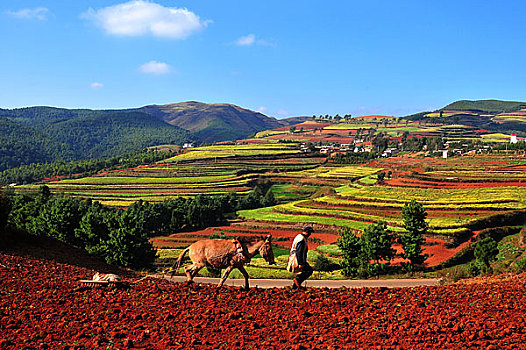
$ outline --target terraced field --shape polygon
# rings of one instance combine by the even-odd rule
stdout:
[[[152,202],[167,200],[180,196],[194,196],[198,194],[209,194],[213,195],[229,193],[246,194],[252,189],[257,178],[266,173],[271,175],[281,173],[302,171],[316,168],[326,160],[322,157],[312,157],[301,153],[296,144],[259,144],[255,145],[221,145],[196,148],[181,155],[155,164],[147,165],[101,173],[90,177],[70,180],[54,181],[47,183],[52,192],[81,198],[97,200],[106,205],[125,207],[140,199]],[[29,185],[16,187],[18,192],[35,192],[39,186]],[[218,155],[211,158],[209,154]]]
[[[286,143],[264,143],[262,144],[246,144],[224,145],[218,145],[192,148],[183,153],[166,160],[166,162],[176,162],[185,160],[206,159],[212,159],[232,157],[246,157],[269,156],[275,156],[289,154],[297,154],[302,152],[295,143],[288,144]]]
[[[239,216],[250,222],[265,226],[279,226],[284,223],[307,222],[315,224],[326,230],[335,230],[339,227],[344,226],[360,231],[372,223],[384,221],[395,231],[402,231],[401,210],[405,203],[413,199],[422,203],[428,212],[428,220],[431,229],[428,241],[437,238],[443,239],[450,244],[458,244],[479,225],[485,225],[483,220],[503,213],[520,210],[526,210],[526,155],[494,154],[452,158],[448,159],[396,157],[371,162],[368,166],[347,166],[347,175],[362,174],[356,181],[336,187],[334,192],[315,198],[299,200],[267,208],[239,211]],[[378,183],[376,172],[391,170],[393,175],[382,183]],[[324,167],[319,167],[315,172],[321,172]],[[315,171],[303,171],[304,174]]]

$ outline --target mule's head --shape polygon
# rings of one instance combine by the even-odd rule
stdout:
[[[258,250],[260,254],[264,259],[266,261],[271,265],[276,263],[274,257],[274,255],[271,244],[271,240],[272,236],[268,235],[265,239],[265,241],[263,245]]]

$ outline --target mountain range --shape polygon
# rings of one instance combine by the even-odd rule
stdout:
[[[50,107],[32,107],[13,109],[0,109],[0,171],[25,164],[109,157],[146,148],[150,146],[168,143],[181,144],[185,142],[213,142],[246,138],[260,131],[293,125],[311,119],[311,117],[296,117],[279,120],[275,118],[231,104],[209,104],[190,101],[180,103],[161,105],[150,105],[138,108],[115,110],[70,109]],[[435,111],[418,113],[405,118],[415,120],[439,118],[441,123],[469,125],[495,131],[526,135],[526,103],[518,102],[491,100],[468,101],[460,100]]]
[[[174,104],[145,106],[140,108],[113,110],[68,109],[42,106],[13,109],[0,109],[0,171],[26,164],[109,157],[155,145],[168,143],[181,144],[185,142],[211,142],[246,138],[256,132],[301,122],[301,118],[281,121],[250,110],[229,104],[208,104],[196,102],[184,102]]]

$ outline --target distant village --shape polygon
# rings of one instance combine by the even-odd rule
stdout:
[[[356,140],[354,144],[348,143],[335,143],[319,145],[319,144],[306,143],[304,142],[300,144],[301,150],[305,153],[315,152],[333,157],[339,154],[358,153],[368,153],[372,152],[374,147],[371,142],[366,142],[363,140]],[[489,151],[493,147],[488,144],[482,145],[476,149],[471,149],[470,144],[466,143],[459,144],[459,141],[446,141],[444,144],[444,149],[432,151],[435,153],[439,153],[443,159],[449,156],[470,155]],[[388,147],[380,153],[380,157],[390,157],[400,153],[400,149],[396,147]],[[509,144],[516,144],[519,142],[526,142],[526,138],[511,134]],[[423,145],[422,151],[427,151],[427,145]],[[453,144],[456,148],[452,147]]]

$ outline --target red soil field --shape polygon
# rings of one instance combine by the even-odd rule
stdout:
[[[400,177],[395,177],[397,178],[392,178],[385,181],[385,184],[391,186],[411,187],[420,188],[448,188],[452,189],[459,188],[457,189],[466,188],[481,188],[504,187],[510,186],[511,187],[522,187],[526,186],[526,181],[519,180],[517,181],[513,181],[477,182],[456,182],[436,181],[438,182],[426,181],[417,179]]]
[[[219,234],[222,232],[227,236],[246,236],[248,237],[258,235],[260,236],[270,234],[275,238],[286,238],[289,240],[277,240],[273,242],[278,245],[290,248],[294,238],[301,230],[295,230],[273,229],[268,228],[256,229],[248,228],[241,226],[224,226],[220,227],[211,227],[203,230],[191,232],[178,233],[168,236],[177,240],[182,239],[186,240],[188,236],[192,236],[194,241],[201,239],[206,239],[213,234]],[[319,239],[324,242],[309,242],[309,248],[314,249],[320,245],[331,244],[336,242],[339,236],[335,233],[315,232],[312,237]],[[167,247],[166,237],[157,237],[151,239],[153,245],[157,247]]]
[[[0,349],[99,349],[103,348],[192,349],[454,349],[462,348],[493,349],[518,349],[526,345],[526,282],[524,277],[478,283],[416,288],[310,289],[297,292],[287,289],[263,289],[253,288],[248,291],[227,287],[219,291],[213,286],[174,284],[165,281],[143,280],[126,290],[80,289],[76,280],[90,278],[96,271],[50,261],[0,254]]]
[[[299,130],[302,128],[305,130],[309,130],[317,128],[323,128],[332,125],[332,123],[324,122],[311,121],[307,121],[302,123],[291,125],[297,129],[295,130]],[[284,131],[289,131],[291,126],[287,126],[285,127],[277,128],[271,130]]]
[[[261,235],[272,234],[275,238],[280,237],[289,238],[285,241],[277,240],[274,243],[280,246],[290,248],[294,238],[299,232],[299,230],[271,229],[264,228],[260,229],[253,229],[240,226],[224,226],[222,227],[213,227],[198,231],[173,234],[167,237],[155,237],[150,240],[156,248],[166,248],[185,247],[198,240],[207,238],[214,233],[219,234],[222,232],[227,236],[244,236],[249,237],[253,235]],[[436,266],[446,261],[460,251],[470,243],[470,241],[465,242],[454,248],[446,248],[444,240],[436,238],[426,238],[426,243],[431,243],[434,245],[427,245],[423,247],[423,253],[430,255],[425,264],[427,266]],[[324,242],[317,242],[309,241],[309,248],[314,249],[320,245],[333,244],[337,242],[339,235],[335,233],[325,232],[314,232],[313,237]],[[398,265],[405,259],[398,258],[391,261],[391,264]],[[403,252],[398,244],[393,246],[397,250],[397,254]]]

